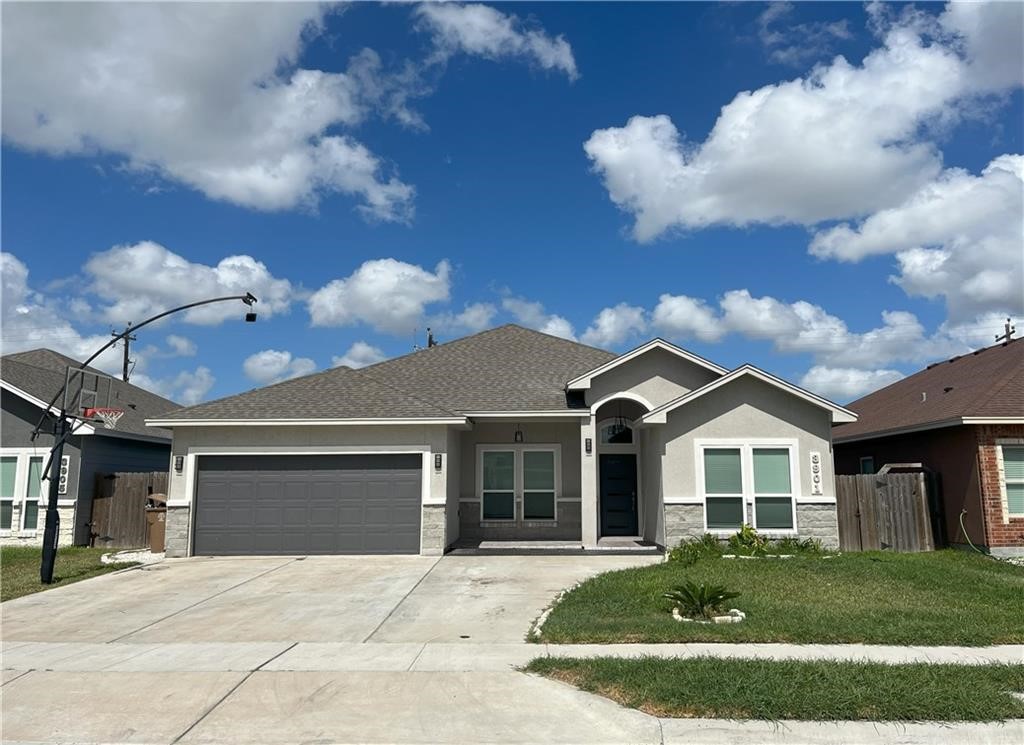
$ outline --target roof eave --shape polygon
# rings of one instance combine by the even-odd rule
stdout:
[[[740,367],[698,389],[683,395],[656,408],[642,417],[643,424],[663,424],[667,422],[667,415],[676,409],[742,377],[749,375],[800,398],[831,413],[832,424],[856,422],[858,417],[856,413],[781,379],[754,366],[748,364]]]
[[[881,430],[870,431],[844,437],[840,434],[833,433],[833,444],[844,444],[851,443],[943,428],[968,425],[1019,424],[1024,425],[1024,417],[953,417],[946,419]]]
[[[463,425],[469,421],[464,415],[454,417],[410,417],[388,418],[335,418],[251,419],[242,418],[226,419],[146,419],[147,426],[166,428],[209,426],[344,426],[367,425],[421,425],[428,424],[451,425]]]

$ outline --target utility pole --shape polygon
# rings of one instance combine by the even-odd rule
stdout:
[[[1011,325],[1011,319],[1007,317],[1004,327],[1004,334],[995,336],[995,342],[1007,341],[1005,342],[1011,341],[1015,330],[1015,326]]]
[[[129,359],[130,347],[130,342],[136,340],[136,336],[128,334],[131,328],[130,322],[126,327],[125,331],[119,334],[118,332],[112,331],[110,336],[122,338],[124,342],[123,359],[123,369],[122,378],[123,382],[129,382],[129,364],[134,361]]]

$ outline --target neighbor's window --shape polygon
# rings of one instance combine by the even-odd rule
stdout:
[[[17,469],[17,457],[1,457],[0,462],[0,529],[10,530],[12,526],[13,503],[15,494],[15,480]]]
[[[1003,445],[1002,449],[1004,472],[1004,483],[1007,502],[1007,511],[1009,516],[1020,517],[1024,516],[1024,445],[1016,446]]]
[[[42,469],[43,461],[42,457],[31,457],[29,461],[28,481],[26,489],[26,497],[23,509],[23,519],[22,523],[25,530],[36,530],[38,526],[39,504],[41,493]]]
[[[758,529],[793,529],[793,493],[790,466],[790,453],[788,448],[754,448],[752,452],[755,506],[755,524]]]
[[[866,456],[859,459],[860,467],[860,474],[875,474],[874,458],[870,456]]]
[[[726,530],[737,529],[745,522],[741,462],[741,452],[739,448],[706,448],[703,452],[707,527],[711,530]]]
[[[555,461],[554,452],[550,450],[526,450],[522,452],[523,464],[523,520],[553,520],[555,516]]]
[[[482,475],[483,487],[481,497],[482,520],[515,520],[515,451],[484,451],[482,455]]]

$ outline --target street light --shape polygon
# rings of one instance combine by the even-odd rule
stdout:
[[[40,575],[41,583],[52,584],[59,532],[59,517],[57,509],[60,479],[52,473],[54,465],[61,462],[64,444],[74,431],[67,413],[65,396],[62,402],[60,413],[54,425],[54,444],[51,449],[49,459],[41,475],[45,479],[49,479],[49,492],[46,512]],[[249,309],[245,315],[245,322],[255,322],[257,315],[251,308],[259,301],[251,292],[240,295],[220,297],[194,302],[162,312],[133,326],[129,325],[123,332],[117,334],[80,365],[76,373],[72,374],[70,368],[64,383],[44,409],[42,415],[31,436],[33,441],[38,437],[46,420],[56,403],[65,393],[73,377],[83,374],[85,369],[100,355],[119,341],[145,326],[172,314],[196,307],[220,302],[241,300]]]

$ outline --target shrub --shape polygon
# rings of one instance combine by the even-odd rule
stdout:
[[[678,562],[686,566],[691,566],[703,558],[722,556],[722,547],[717,537],[706,532],[702,537],[682,540],[679,545],[669,551],[668,560],[674,562]]]
[[[728,544],[733,553],[751,555],[761,555],[765,553],[769,543],[767,538],[757,533],[755,529],[749,525],[743,524],[738,532],[728,538]]]
[[[724,586],[716,585],[698,584],[685,579],[683,583],[670,592],[664,593],[663,597],[669,599],[675,607],[679,608],[681,614],[690,618],[704,618],[709,619],[723,611],[725,603],[734,598],[739,597],[740,593],[727,591]]]

